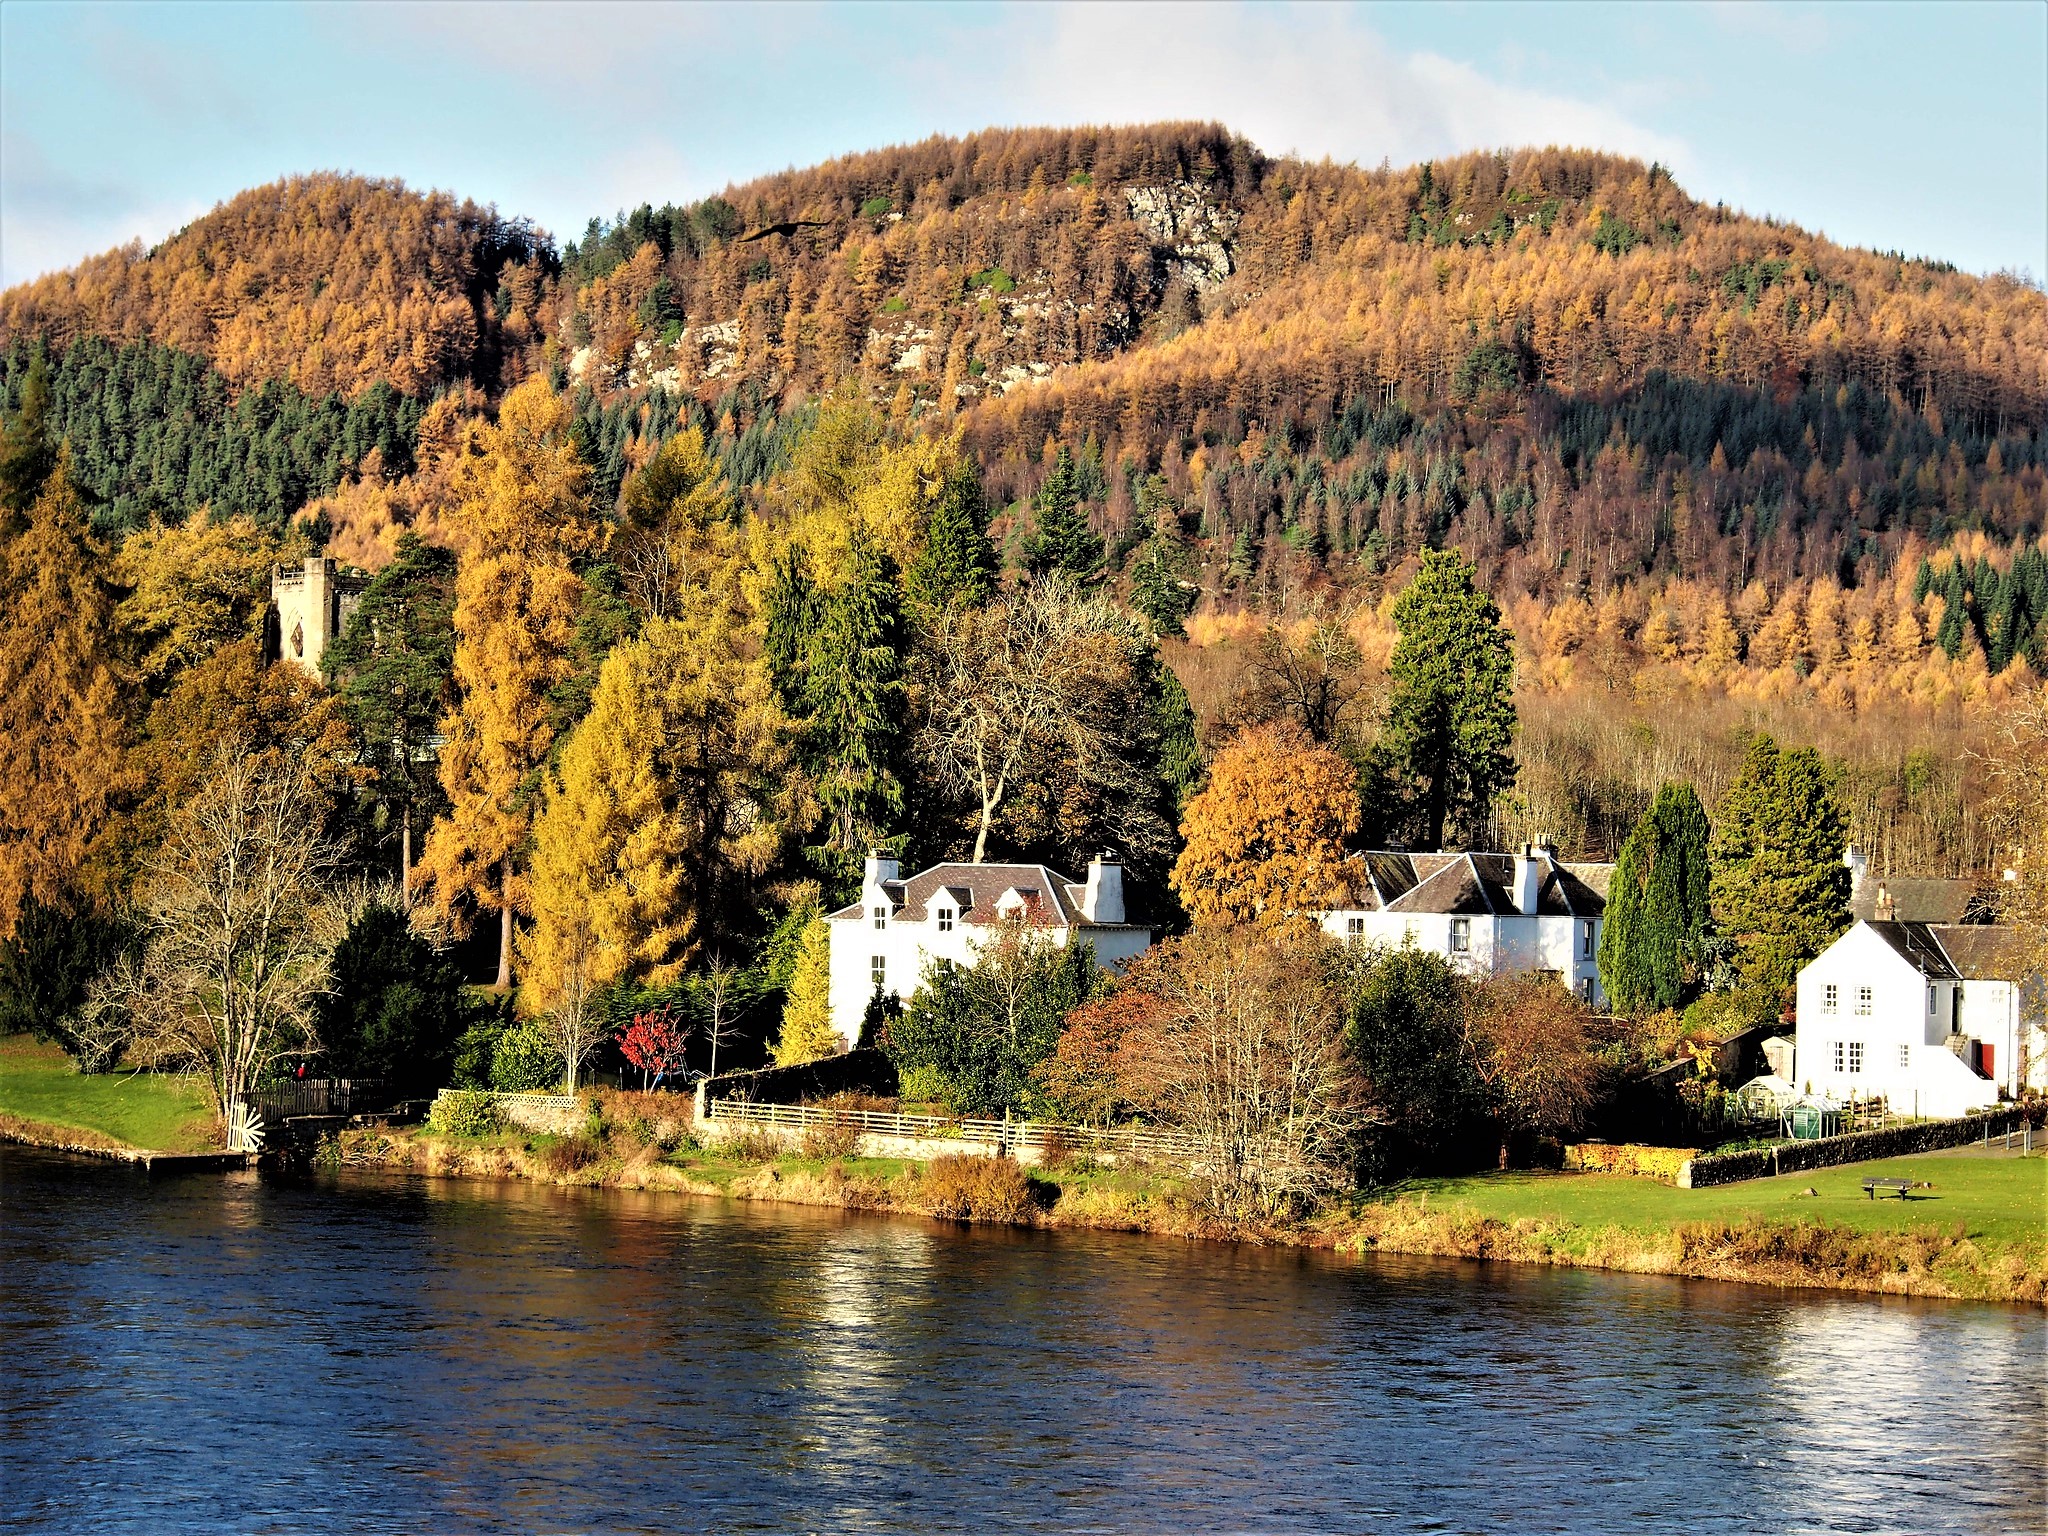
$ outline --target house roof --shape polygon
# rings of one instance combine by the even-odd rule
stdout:
[[[1876,918],[1881,895],[1890,897],[1892,921],[1925,924],[1956,924],[1985,921],[1979,881],[1927,877],[1863,878],[1850,895],[1851,916],[1868,921]]]
[[[1418,914],[1457,915],[1519,915],[1514,895],[1516,855],[1489,853],[1410,853],[1370,850],[1348,860],[1356,909]],[[1600,864],[1566,864],[1545,858],[1538,891],[1537,916],[1598,917],[1604,913],[1605,891],[1613,866]]]
[[[1930,925],[1930,931],[1957,972],[1967,980],[2017,980],[2027,964],[2025,934],[2018,928],[1981,924],[1962,925]]]
[[[1961,980],[1932,929],[1925,923],[1888,921],[1867,921],[1865,925],[1910,964],[1926,976],[1934,979]]]
[[[1036,921],[1051,927],[1141,927],[1145,925],[1089,923],[1080,913],[1084,885],[1041,864],[998,864],[942,863],[903,880],[882,884],[894,907],[892,918],[908,922],[925,921],[941,896],[958,912],[961,922],[986,925],[996,923],[998,902],[1014,888],[1038,914]],[[857,919],[864,915],[863,903],[856,902],[830,914],[833,919]]]

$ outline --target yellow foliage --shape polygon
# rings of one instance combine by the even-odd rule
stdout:
[[[1359,824],[1354,771],[1333,750],[1312,740],[1290,720],[1248,728],[1226,745],[1212,764],[1209,784],[1188,803],[1183,822],[1184,847],[1170,880],[1186,911],[1199,923],[1272,921],[1330,905],[1340,896],[1345,876],[1343,838]]]
[[[845,1043],[832,1024],[830,1012],[830,930],[822,916],[807,924],[800,941],[780,1030],[772,1051],[777,1066],[801,1065],[841,1051]]]
[[[279,539],[245,517],[217,520],[201,509],[182,525],[144,528],[130,535],[121,545],[114,564],[116,580],[130,591],[118,606],[118,621],[140,648],[140,670],[146,683],[160,684],[174,672],[199,660],[225,641],[260,633],[273,565],[283,560],[301,558],[301,543]]]

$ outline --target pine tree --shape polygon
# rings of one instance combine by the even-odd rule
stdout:
[[[1849,875],[1842,862],[1846,841],[1846,817],[1827,766],[1812,747],[1783,752],[1771,737],[1760,734],[1749,748],[1742,771],[1718,809],[1712,845],[1712,902],[1716,926],[1734,942],[1734,968],[1744,984],[1775,996],[1789,992],[1800,966],[1814,957],[1848,925]]]
[[[1443,848],[1446,829],[1455,823],[1474,829],[1483,823],[1494,798],[1513,784],[1516,768],[1512,747],[1515,728],[1514,665],[1510,640],[1493,599],[1475,587],[1473,568],[1454,552],[1425,550],[1418,574],[1394,602],[1392,615],[1401,632],[1388,665],[1393,687],[1380,749],[1420,797],[1421,828],[1429,848]]]
[[[358,761],[370,774],[364,790],[384,817],[398,819],[400,884],[404,905],[411,906],[414,828],[426,825],[439,798],[431,741],[452,689],[456,560],[453,552],[425,543],[408,530],[399,540],[395,561],[370,581],[341,635],[323,653],[322,666],[356,737]]]
[[[1710,913],[1709,826],[1696,794],[1688,784],[1666,783],[1625,841],[1612,875],[1598,961],[1603,985],[1617,1007],[1629,1012],[1676,1008],[1700,964]]]
[[[903,687],[900,676],[901,637],[894,563],[864,526],[853,531],[850,577],[845,586],[827,598],[807,661],[804,696],[805,744],[831,828],[828,846],[845,859],[886,838],[904,803],[898,761]]]
[[[52,906],[68,906],[77,887],[98,885],[88,870],[131,778],[124,757],[127,728],[121,687],[110,665],[117,654],[113,595],[105,574],[105,556],[90,536],[86,512],[73,487],[62,453],[28,510],[26,527],[0,547],[0,786],[0,935],[12,930],[22,901],[31,895]]]
[[[1161,530],[1154,532],[1140,552],[1132,571],[1131,605],[1150,622],[1156,635],[1163,637],[1185,637],[1185,619],[1193,608],[1199,592],[1188,578],[1188,560],[1178,541]]]
[[[904,577],[904,595],[910,606],[932,614],[953,607],[980,607],[994,591],[996,572],[994,550],[987,536],[987,514],[979,477],[971,459],[963,457],[947,480],[944,493],[932,510],[921,549]]]
[[[469,531],[456,582],[454,669],[460,704],[445,720],[441,778],[451,812],[433,828],[422,862],[444,908],[466,899],[500,916],[498,987],[510,986],[515,915],[526,907],[522,868],[542,766],[554,741],[547,705],[549,691],[566,678],[584,585],[570,564],[595,538],[586,498],[589,472],[573,445],[569,407],[537,375],[505,396],[497,424],[480,432],[479,453],[466,462],[462,521]]]
[[[22,389],[19,408],[0,428],[0,512],[16,515],[28,512],[58,462],[58,447],[50,420],[51,396],[47,356],[39,346],[30,359]],[[9,532],[11,519],[0,522],[0,533]]]
[[[1103,540],[1090,529],[1085,515],[1080,508],[1080,491],[1077,473],[1069,450],[1062,446],[1039,493],[1036,535],[1027,564],[1033,574],[1042,575],[1059,570],[1084,583],[1100,580],[1105,550]]]

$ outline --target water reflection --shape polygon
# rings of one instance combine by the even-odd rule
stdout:
[[[986,1232],[832,1212],[375,1176],[309,1181],[156,1180],[0,1150],[0,1529],[45,1531],[310,1530],[1038,1529],[1945,1530],[2038,1529],[2044,1428],[2040,1315],[1604,1275],[1219,1247],[1104,1235]]]

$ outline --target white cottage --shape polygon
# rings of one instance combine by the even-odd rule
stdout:
[[[1089,942],[1104,969],[1116,969],[1152,944],[1152,928],[1127,921],[1122,866],[1108,853],[1090,862],[1085,881],[1076,881],[1042,865],[949,863],[933,866],[906,880],[900,877],[898,860],[875,852],[866,860],[859,901],[831,914],[831,1009],[834,1026],[849,1044],[857,1040],[869,1002],[877,992],[906,1001],[916,993],[929,962],[940,958],[971,965],[979,949],[1008,923],[1026,925],[1056,944]]]
[[[2048,1050],[2044,1050],[2040,977],[2021,977],[2016,930],[1986,926],[1860,920],[1800,972],[1797,983],[1796,1050],[1791,1077],[1814,1094],[1841,1102],[1882,1096],[1895,1113],[1948,1119],[1984,1108],[2029,1086],[2048,1086]]]
[[[1549,844],[1533,843],[1514,854],[1367,852],[1352,859],[1352,905],[1318,915],[1323,930],[1342,941],[1398,947],[1405,943],[1437,953],[1471,975],[1535,971],[1552,973],[1591,1005],[1605,1006],[1596,960],[1612,864],[1566,864]]]

